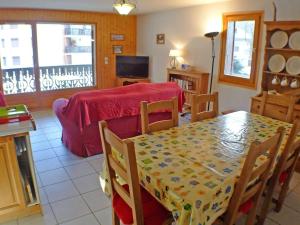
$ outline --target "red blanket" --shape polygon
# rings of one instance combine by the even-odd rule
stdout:
[[[184,96],[182,91],[176,83],[172,82],[166,83],[152,83],[148,84],[144,83],[135,84],[116,88],[81,92],[72,96],[63,111],[65,117],[75,122],[76,124],[81,130],[94,122],[127,116],[134,116],[140,114],[140,101],[146,101],[150,102],[170,99],[173,97],[178,96],[179,100],[179,110],[181,110],[184,100]]]

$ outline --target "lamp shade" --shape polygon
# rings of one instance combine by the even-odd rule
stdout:
[[[173,49],[171,50],[170,51],[169,56],[172,57],[179,57],[181,55],[179,50]]]
[[[119,14],[123,15],[127,15],[136,7],[135,4],[130,3],[123,0],[124,1],[122,1],[118,3],[113,4],[113,8],[115,8]]]
[[[218,32],[209,32],[208,34],[207,32],[204,36],[208,38],[214,38],[220,33]]]

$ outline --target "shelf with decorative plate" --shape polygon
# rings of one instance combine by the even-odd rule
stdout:
[[[279,73],[268,71],[264,71],[264,73],[274,75],[275,76],[276,75],[280,76],[284,76],[296,78],[300,78],[300,74],[298,75],[291,75],[287,73],[281,73],[283,72]]]
[[[268,47],[264,49],[267,49],[265,50],[272,51],[287,52],[299,53],[300,55],[300,50],[293,49],[289,48],[276,48]]]

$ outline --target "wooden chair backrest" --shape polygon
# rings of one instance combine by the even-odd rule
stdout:
[[[229,206],[225,216],[225,224],[230,225],[234,224],[239,216],[239,207],[244,203],[250,199],[252,199],[254,203],[253,209],[248,216],[248,220],[255,220],[256,215],[256,211],[257,205],[262,194],[269,176],[269,174],[274,164],[279,148],[283,134],[284,128],[280,127],[275,135],[262,143],[258,143],[254,142],[251,144],[250,149],[247,156],[240,176],[238,181],[235,187],[235,190],[229,204]],[[258,158],[263,155],[267,155],[268,156],[266,160],[263,164],[256,168],[255,164]],[[247,221],[247,224],[253,224],[248,222],[250,221]]]
[[[300,131],[300,120],[298,119],[296,120],[295,120],[285,146],[281,156],[276,167],[274,174],[276,181],[278,181],[280,176],[282,172],[287,171],[290,173],[293,173],[295,169],[299,154],[300,150],[300,142],[299,138],[297,141],[297,135],[299,135]]]
[[[170,100],[165,100],[149,103],[145,101],[141,101],[141,113],[142,133],[144,134],[167,129],[178,126],[178,97],[174,97]],[[172,118],[169,120],[155,121],[157,122],[150,123],[149,118],[149,114],[165,110],[168,110],[166,109],[171,110]]]
[[[129,140],[122,140],[118,137],[107,127],[107,123],[104,121],[100,121],[99,124],[100,132],[105,158],[107,168],[108,172],[108,178],[109,188],[113,197],[116,192],[125,201],[132,210],[134,225],[143,225],[143,215],[141,198],[141,194],[138,175],[137,168],[135,153],[134,143]],[[112,149],[114,149],[120,153],[124,158],[125,164],[125,168],[115,159],[112,153]],[[118,182],[116,178],[116,174],[122,178],[129,186],[129,194]]]
[[[294,107],[296,103],[296,99],[294,96],[286,95],[271,95],[266,91],[263,92],[263,93],[261,105],[259,110],[259,114],[265,116],[273,118],[279,120],[291,123],[293,119],[293,113]],[[277,107],[275,106],[273,105],[277,105]]]
[[[201,121],[202,120],[216,117],[218,114],[219,109],[218,108],[218,92],[215,92],[212,94],[192,95],[191,104],[191,122]],[[206,107],[206,103],[207,105],[209,103],[211,105],[210,103],[213,103],[213,109],[210,111],[205,111],[199,112],[201,106],[202,107]]]

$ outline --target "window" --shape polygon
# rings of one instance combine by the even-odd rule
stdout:
[[[37,32],[38,52],[40,71],[40,85],[41,91],[55,90],[69,88],[90,87],[95,85],[94,66],[93,48],[94,48],[92,32],[90,32],[94,29],[92,25],[66,24],[53,24],[37,23]],[[85,34],[89,32],[89,36]]]
[[[222,42],[221,55],[220,68],[219,81],[243,86],[251,88],[256,88],[258,68],[258,51],[262,18],[262,12],[257,12],[259,13],[226,15],[223,16],[223,29]]]
[[[72,88],[91,87],[96,85],[94,63],[94,25],[66,24],[60,24],[36,23],[36,29],[32,29],[32,25],[28,24],[3,24],[3,30],[0,29],[0,38],[2,45],[4,51],[0,51],[2,75],[3,90],[5,95],[66,89]],[[4,43],[8,33],[15,34],[10,40],[10,44]],[[37,49],[32,44],[32,40],[37,40]],[[38,69],[33,65],[39,65]],[[75,32],[68,32],[71,31],[75,30]]]
[[[17,38],[11,38],[11,46],[15,48],[18,47],[19,47],[19,39]]]
[[[1,66],[4,67],[6,67],[7,64],[6,57],[2,57],[2,62]]]
[[[17,29],[18,27],[18,25],[16,24],[11,24],[10,27],[10,29]]]
[[[17,66],[21,65],[21,61],[20,56],[13,56],[12,58],[13,66]]]
[[[6,62],[7,64],[6,60],[6,57],[2,57],[2,60],[1,67],[6,67]]]

